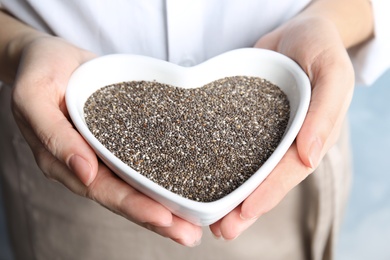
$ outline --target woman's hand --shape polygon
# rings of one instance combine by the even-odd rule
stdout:
[[[259,217],[272,209],[283,199],[286,194],[308,176],[318,165],[324,155],[335,143],[338,137],[352,97],[354,86],[354,71],[346,50],[345,44],[346,40],[341,37],[339,29],[334,22],[321,16],[306,14],[298,16],[260,39],[256,44],[255,47],[273,50],[288,56],[297,62],[307,74],[311,82],[312,88],[312,94],[309,109],[303,125],[295,141],[277,166],[263,183],[238,207],[218,222],[209,227],[215,236],[230,240],[236,237],[256,221]]]
[[[168,237],[183,245],[192,246],[197,244],[202,234],[201,228],[191,224],[175,216],[167,209],[158,203],[139,192],[117,177],[104,165],[98,161],[94,152],[72,125],[66,108],[64,96],[69,77],[78,66],[94,57],[94,54],[78,48],[58,38],[44,35],[40,35],[24,46],[20,58],[17,75],[14,84],[12,107],[16,121],[22,133],[33,151],[37,163],[47,177],[63,184],[71,191],[94,200],[110,210],[130,220],[163,236]]]

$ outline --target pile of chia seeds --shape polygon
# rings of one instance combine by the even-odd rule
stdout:
[[[86,123],[93,134],[103,145],[117,157],[136,171],[165,188],[188,199],[203,202],[215,201],[225,196],[238,187],[256,172],[274,151],[283,136],[289,119],[290,109],[287,97],[277,86],[262,78],[242,76],[234,76],[217,80],[199,88],[186,89],[152,81],[132,81],[115,84],[104,87],[92,94],[85,104],[84,110]]]

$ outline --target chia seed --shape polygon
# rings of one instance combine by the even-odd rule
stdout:
[[[85,104],[84,110],[86,123],[93,134],[110,152],[132,168],[152,181],[177,194],[194,201],[209,202],[222,198],[237,188],[256,172],[275,150],[284,134],[289,118],[290,110],[289,101],[281,89],[267,80],[256,77],[234,76],[217,80],[198,88],[186,89],[152,81],[129,81],[103,87],[91,95]]]

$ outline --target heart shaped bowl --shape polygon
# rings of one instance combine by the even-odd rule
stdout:
[[[311,92],[310,83],[307,76],[297,64],[287,57],[275,52],[267,50],[250,48],[243,48],[224,53],[194,67],[182,67],[165,61],[143,56],[123,54],[108,55],[94,59],[80,66],[72,75],[69,81],[66,93],[66,104],[71,118],[78,131],[90,145],[105,164],[114,172],[133,187],[162,204],[176,215],[188,221],[198,225],[209,225],[223,217],[238,205],[258,187],[278,163],[293,142],[305,118],[309,104]],[[229,194],[218,200],[211,202],[199,202],[182,197],[162,187],[135,171],[116,157],[96,139],[87,126],[84,117],[84,105],[89,96],[97,90],[107,85],[128,81],[154,81],[184,88],[193,88],[202,86],[208,83],[229,76],[254,76],[266,79],[277,85],[285,92],[290,103],[290,118],[284,135],[280,143],[266,162],[245,182]]]

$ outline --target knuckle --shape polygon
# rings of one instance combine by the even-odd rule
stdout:
[[[334,128],[335,128],[336,124],[336,123],[333,117],[332,117],[328,115],[325,117],[324,118],[323,123],[323,127],[324,131],[328,137],[331,133],[332,133]]]
[[[41,141],[44,147],[54,155],[56,155],[56,153],[59,142],[57,135],[55,134],[51,131],[41,131],[36,134]]]
[[[86,187],[85,191],[83,195],[83,196],[96,202],[98,202],[98,201],[95,195],[95,186],[93,181],[88,187]]]
[[[35,160],[38,166],[39,167],[46,178],[53,180],[55,179],[53,175],[53,170],[55,169],[55,165],[56,161],[46,150],[42,148],[35,151],[34,154]]]
[[[50,126],[43,129],[37,129],[36,134],[38,138],[42,144],[45,149],[50,152],[53,156],[62,161],[66,161],[66,158],[61,158],[61,155],[66,151],[63,151],[65,142],[71,142],[71,140],[64,140],[64,136],[66,136],[66,131],[68,131],[67,126],[62,120],[59,121],[54,121]],[[66,120],[65,117],[63,120]]]

